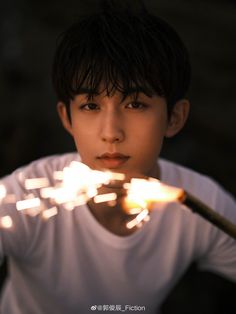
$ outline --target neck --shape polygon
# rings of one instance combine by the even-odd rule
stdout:
[[[91,212],[98,222],[104,227],[111,232],[117,235],[122,236],[126,236],[131,234],[135,232],[136,228],[131,229],[127,229],[126,225],[127,223],[131,218],[131,216],[126,214],[125,213],[121,208],[119,205],[113,206],[108,206],[106,203],[96,204],[92,200],[88,202],[88,206]]]
[[[129,235],[135,232],[138,228],[127,229],[126,225],[128,221],[132,220],[135,217],[125,213],[125,212],[122,208],[122,202],[127,192],[124,192],[123,183],[119,183],[117,184],[112,184],[109,186],[104,186],[99,189],[99,194],[104,194],[114,192],[118,195],[118,200],[115,206],[110,206],[106,203],[95,203],[92,199],[88,202],[88,206],[91,212],[98,222],[108,230],[116,235],[125,236]],[[153,168],[149,170],[148,176],[155,177],[153,178],[160,179],[160,166],[156,163]]]

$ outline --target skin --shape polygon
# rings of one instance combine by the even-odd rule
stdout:
[[[79,152],[83,162],[93,169],[102,170],[106,168],[115,172],[121,172],[131,176],[132,174],[148,176],[159,178],[160,176],[157,160],[161,150],[164,138],[173,136],[179,132],[184,125],[188,115],[189,109],[189,102],[185,99],[178,101],[175,105],[171,113],[170,117],[168,117],[166,99],[157,95],[150,97],[140,92],[136,100],[131,95],[122,100],[122,95],[118,92],[108,97],[104,92],[88,100],[87,94],[79,94],[71,101],[70,108],[71,120],[68,118],[65,104],[58,102],[58,112],[65,129],[71,134],[74,139],[76,147]],[[90,201],[89,208],[98,221],[106,228],[112,232],[119,235],[128,235],[136,230],[129,230],[125,227],[126,223],[130,218],[124,212],[119,202],[116,206],[112,207],[102,204],[96,204]],[[128,157],[123,159],[113,158],[111,162],[105,163],[100,157],[105,153],[119,153]],[[121,191],[121,187],[118,185],[110,187],[103,187],[101,193],[111,192],[113,189]]]

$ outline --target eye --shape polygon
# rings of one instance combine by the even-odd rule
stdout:
[[[86,103],[88,104],[84,104],[79,107],[80,110],[91,111],[98,111],[100,108],[97,104],[93,103]]]
[[[147,108],[147,105],[143,103],[139,102],[135,101],[137,102],[132,102],[127,104],[126,107],[127,108],[129,109],[140,110]]]

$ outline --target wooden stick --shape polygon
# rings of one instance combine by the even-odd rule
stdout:
[[[181,200],[183,204],[187,206],[188,208],[197,213],[210,222],[226,233],[233,238],[236,239],[236,225],[234,224],[223,216],[218,213],[196,198],[190,194],[186,192],[185,193],[185,197]]]

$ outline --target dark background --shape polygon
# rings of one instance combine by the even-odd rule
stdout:
[[[0,177],[12,171],[17,167],[43,156],[74,150],[72,141],[60,125],[56,112],[56,100],[51,86],[50,75],[52,59],[58,34],[74,21],[78,15],[95,10],[99,1],[93,0],[80,1],[76,0],[56,1],[8,0],[1,3],[0,8],[0,161]],[[188,47],[192,65],[192,83],[189,95],[192,106],[189,121],[181,134],[165,143],[162,156],[177,162],[213,177],[235,196],[236,194],[236,151],[235,147],[236,133],[235,129],[236,123],[236,97],[235,93],[236,87],[236,1],[230,0],[221,1],[185,0],[146,0],[145,3],[149,9],[168,21],[179,33]],[[236,306],[233,299],[236,291],[235,285],[213,274],[197,272],[194,265],[173,292],[164,308],[164,314],[180,313],[202,314],[236,313]],[[5,274],[5,267],[0,273]]]

